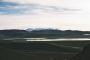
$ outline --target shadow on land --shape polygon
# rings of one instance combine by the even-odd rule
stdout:
[[[75,48],[69,48],[62,46],[55,45],[46,43],[1,43],[0,46],[0,60],[65,60],[65,59],[70,57],[77,53],[78,51],[79,53],[79,50]]]
[[[77,54],[69,60],[90,60],[90,44],[89,44],[87,45],[83,48],[83,51],[78,54]]]
[[[7,42],[3,43],[0,43],[0,60],[90,60],[90,42],[88,41],[69,41],[65,42],[65,41],[63,42],[36,42],[22,43],[5,43]],[[80,47],[81,45],[81,47],[85,46],[82,50],[78,48],[75,47],[76,45]],[[73,47],[70,47],[71,46]]]

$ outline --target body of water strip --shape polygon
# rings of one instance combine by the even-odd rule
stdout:
[[[33,39],[29,38],[31,39],[27,38],[26,37],[26,41],[79,41],[90,40],[90,38],[71,38],[63,39],[65,38],[61,39],[51,39],[39,38],[41,39],[37,38],[39,39],[35,38],[36,39],[32,38]]]

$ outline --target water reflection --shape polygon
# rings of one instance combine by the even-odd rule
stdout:
[[[40,38],[7,38],[9,39],[5,39],[3,40],[8,41],[19,42],[23,42],[36,41],[81,41],[90,40],[90,38],[65,38],[53,39]]]
[[[26,38],[26,41],[76,41],[80,40],[78,41],[86,40],[90,40],[90,38],[65,38],[55,39],[51,39],[39,38]]]

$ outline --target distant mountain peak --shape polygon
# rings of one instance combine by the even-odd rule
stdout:
[[[57,29],[47,28],[29,28],[25,30],[30,32],[34,30],[36,31],[41,30],[55,30]]]

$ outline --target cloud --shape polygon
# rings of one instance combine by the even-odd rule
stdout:
[[[39,14],[46,13],[50,14],[55,13],[63,13],[70,12],[79,11],[79,9],[66,8],[54,6],[50,6],[37,4],[23,4],[12,2],[0,2],[0,15],[14,14]]]
[[[21,5],[17,3],[9,2],[0,2],[0,14],[20,14],[23,10],[24,12],[25,8],[19,6],[21,6]]]

